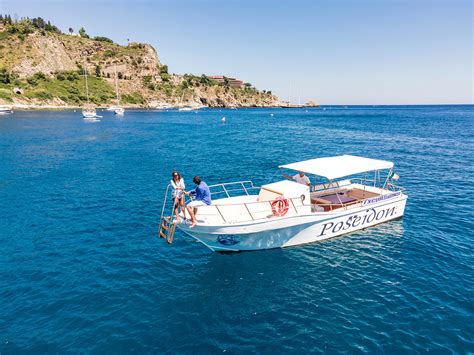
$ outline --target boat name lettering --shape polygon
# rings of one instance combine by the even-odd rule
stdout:
[[[364,200],[363,204],[364,206],[370,204],[375,203],[389,199],[399,196],[402,193],[399,191],[397,192],[385,195],[382,195],[375,198],[372,198]]]
[[[351,228],[355,228],[359,226],[363,226],[371,223],[375,220],[378,221],[384,218],[392,216],[396,214],[396,206],[394,206],[386,209],[382,209],[377,211],[373,208],[365,210],[362,215],[353,215],[349,217],[344,221],[341,221],[336,223],[332,222],[328,222],[323,224],[321,233],[318,237],[324,236],[328,233],[336,233],[340,231],[345,231]]]
[[[233,235],[218,235],[217,240],[217,242],[227,246],[234,245],[240,242],[240,240],[239,236]]]

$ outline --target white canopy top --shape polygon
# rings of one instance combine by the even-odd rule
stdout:
[[[324,177],[330,180],[344,177],[355,174],[376,170],[389,169],[393,167],[393,163],[388,161],[379,160],[347,155],[340,156],[313,159],[289,164],[279,166],[279,168],[285,168],[297,171],[302,171],[306,173],[313,174]]]

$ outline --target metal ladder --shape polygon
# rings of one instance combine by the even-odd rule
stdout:
[[[176,225],[173,221],[172,216],[166,216],[161,218],[161,220],[158,234],[159,238],[165,238],[168,244],[170,244],[173,242],[174,234],[176,229]]]
[[[168,243],[171,244],[173,240],[176,226],[173,222],[172,216],[173,212],[172,210],[170,216],[164,216],[165,208],[167,200],[169,189],[171,185],[169,183],[165,192],[160,219],[160,222],[158,230],[158,238],[165,238]]]

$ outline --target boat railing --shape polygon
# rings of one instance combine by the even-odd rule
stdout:
[[[231,193],[244,193],[245,195],[249,195],[249,191],[259,189],[259,187],[255,187],[252,181],[248,180],[244,181],[241,181],[224,183],[211,185],[209,187],[211,193],[211,197],[214,195],[224,194],[228,197],[231,197]]]
[[[357,183],[364,186],[368,186],[377,188],[383,190],[389,190],[395,192],[399,191],[404,193],[405,189],[398,185],[392,180],[391,180],[383,185],[379,183],[379,186],[377,186],[377,181],[373,179],[356,178],[352,178],[350,183]]]
[[[268,201],[262,201],[246,202],[236,203],[228,204],[230,203],[222,204],[214,204],[207,206],[204,208],[214,207],[220,216],[224,223],[229,223],[224,216],[222,209],[234,206],[241,206],[245,207],[246,213],[251,219],[239,221],[241,222],[254,221],[262,219],[268,219],[268,214],[264,217],[260,217],[256,216],[256,212],[252,212],[250,207],[259,205],[263,206],[268,205],[271,212],[272,208],[272,200]],[[289,204],[296,214],[300,214],[300,212],[295,204],[295,202],[301,201],[301,204],[297,207],[311,206],[309,205],[304,205],[302,197],[297,197],[295,198],[288,198]],[[261,213],[263,211],[258,211]]]
[[[366,205],[366,201],[372,203],[373,199],[384,195],[380,195],[378,196],[373,196],[365,198],[357,199],[348,202],[330,203],[308,203],[304,197],[304,196],[289,198],[287,198],[289,209],[293,210],[296,215],[304,214],[319,212],[324,213],[340,209],[347,210],[348,208],[357,206],[362,207]],[[256,212],[252,212],[254,206],[260,205],[263,206],[268,205],[269,209],[271,213],[273,200],[268,201],[258,201],[250,202],[230,203],[220,204],[218,203],[203,207],[206,208],[214,208],[224,223],[230,222],[225,218],[223,209],[233,206],[244,206],[245,212],[249,217],[248,219],[240,220],[238,222],[247,222],[267,219],[274,216],[266,214],[265,217],[259,217]],[[397,186],[398,190],[390,190],[394,192],[401,192],[404,190]],[[259,214],[262,214],[262,210],[258,209]],[[320,210],[313,210],[318,206]]]
[[[216,184],[208,186],[210,190],[212,196],[224,194],[228,197],[231,197],[231,194],[239,192],[237,193],[248,195],[253,190],[259,189],[259,187],[254,186],[253,182],[249,180],[243,181],[231,182]],[[168,197],[170,193],[171,184],[168,184],[165,191],[163,203],[160,218],[162,220],[165,213],[166,205]],[[186,196],[184,196],[185,200],[185,203],[187,203],[186,199],[193,200]],[[222,216],[223,220],[224,218],[219,210],[219,214]]]

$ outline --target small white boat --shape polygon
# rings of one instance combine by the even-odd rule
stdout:
[[[0,114],[9,114],[13,113],[13,109],[11,107],[7,106],[0,106]]]
[[[175,107],[173,105],[165,103],[160,103],[154,108],[158,110],[163,110],[174,109]]]
[[[97,115],[95,108],[83,108],[82,111],[83,118],[86,120],[95,120],[98,118],[100,118],[101,117]]]
[[[177,110],[182,111],[194,111],[195,109],[194,107],[190,106],[185,106],[181,107]]]
[[[118,84],[118,77],[117,73],[116,66],[114,67],[115,71],[115,82],[116,96],[117,104],[114,108],[113,110],[114,114],[120,116],[124,115],[125,111],[123,107],[120,106],[120,100]]]
[[[114,112],[115,115],[124,115],[125,111],[123,107],[119,107],[115,109]]]
[[[287,180],[279,181],[256,188],[251,181],[240,181],[209,186],[211,191],[212,205],[197,207],[197,224],[191,229],[189,223],[180,223],[176,226],[190,236],[201,242],[213,251],[236,251],[257,250],[288,247],[327,239],[402,217],[407,199],[403,189],[395,185],[397,175],[393,173],[393,162],[379,160],[347,155],[314,159],[280,166],[280,167],[324,178],[326,182],[311,187]],[[373,176],[372,180],[365,179],[368,172]],[[163,214],[166,202],[165,198],[161,219],[163,224]],[[387,175],[382,180],[381,173],[385,171]]]
[[[98,118],[100,118],[101,117],[97,115],[96,110],[90,103],[89,96],[88,87],[87,70],[85,64],[84,67],[84,71],[85,89],[87,100],[87,105],[82,109],[82,113],[84,120],[94,121]]]

